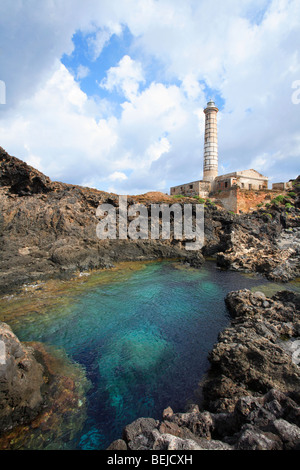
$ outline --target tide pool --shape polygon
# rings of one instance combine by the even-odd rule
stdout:
[[[224,300],[229,291],[246,288],[260,290],[271,285],[260,277],[243,275],[229,271],[225,272],[218,270],[213,262],[206,262],[202,269],[192,269],[175,262],[131,263],[119,270],[98,272],[79,281],[62,284],[56,281],[49,290],[43,285],[19,299],[12,298],[0,304],[1,320],[8,323],[21,341],[39,341],[63,350],[69,358],[83,366],[91,385],[88,395],[88,418],[82,431],[68,446],[75,449],[105,449],[114,440],[121,437],[123,427],[139,417],[150,417],[161,419],[163,409],[170,405],[175,411],[183,411],[188,400],[193,401],[193,393],[209,365],[207,356],[217,339],[218,333],[230,323]]]

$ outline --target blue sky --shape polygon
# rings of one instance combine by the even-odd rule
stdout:
[[[219,137],[219,173],[254,168],[270,178],[270,182],[286,181],[299,175],[300,136],[299,125],[300,104],[293,103],[293,84],[300,80],[300,2],[296,0],[183,0],[66,0],[0,1],[0,79],[6,83],[6,104],[0,104],[0,145],[9,152],[42,171],[54,180],[83,185],[121,194],[136,194],[151,191],[169,191],[170,186],[202,178],[204,117],[203,109],[210,98],[214,98],[220,110],[218,115]]]

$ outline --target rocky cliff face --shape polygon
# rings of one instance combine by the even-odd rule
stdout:
[[[177,257],[197,267],[203,263],[203,256],[217,255],[217,262],[221,268],[263,273],[272,279],[289,280],[299,275],[299,191],[295,198],[295,209],[270,208],[269,215],[262,211],[238,216],[218,209],[209,203],[205,210],[205,244],[201,252],[187,252],[179,240],[99,240],[96,236],[96,207],[107,202],[117,207],[118,199],[116,195],[82,187],[53,182],[44,175],[0,149],[0,293],[6,293],[26,283],[49,277],[65,276],[80,270],[110,267],[114,262]],[[234,318],[231,327],[223,332],[210,356],[211,370],[201,390],[205,412],[195,406],[186,413],[174,414],[171,409],[165,411],[162,422],[141,419],[126,428],[123,438],[110,448],[149,449],[286,449],[299,447],[300,405],[298,354],[297,339],[300,335],[299,300],[290,294],[279,294],[270,300],[259,294],[253,295],[248,290],[228,295],[226,302]],[[0,407],[1,431],[9,431],[17,424],[26,423],[37,417],[34,429],[40,429],[40,414],[45,404],[45,383],[53,376],[46,365],[44,352],[22,345],[5,324],[0,324]],[[51,391],[57,403],[60,396],[57,386],[68,389],[68,415],[73,416],[79,402],[75,387],[65,376]],[[141,203],[149,207],[153,203],[175,203],[174,199],[158,196],[153,196],[128,197],[128,204]],[[17,440],[15,436],[0,441],[0,448],[8,448]],[[57,419],[57,405],[55,411],[47,412],[43,425]],[[23,435],[18,437],[23,444],[25,439]],[[185,199],[189,203],[197,203],[192,199]],[[61,401],[65,405],[65,392]]]
[[[0,249],[0,292],[5,293],[23,284],[47,277],[64,276],[76,271],[109,267],[114,263],[120,261],[178,257],[199,264],[203,261],[201,253],[186,252],[181,242],[166,240],[99,240],[96,235],[96,228],[99,220],[96,216],[96,210],[99,205],[105,203],[118,206],[118,196],[87,188],[52,182],[48,178],[16,158],[10,156],[0,147]],[[128,198],[128,205],[139,201],[133,198]]]
[[[291,216],[283,210],[274,210],[271,214],[272,218],[262,212],[249,214],[246,216],[237,216],[237,220],[231,226],[227,250],[217,254],[217,262],[219,266],[227,269],[231,269],[243,272],[256,272],[261,273],[271,280],[286,282],[298,277],[300,272],[300,222],[298,211]]]
[[[248,271],[257,271],[279,280],[287,280],[299,275],[299,209],[295,209],[289,214],[279,210],[273,211],[272,219],[262,212],[249,215],[236,216],[209,204],[205,209],[205,245],[201,252],[187,252],[180,240],[99,240],[96,235],[96,226],[99,221],[96,216],[96,209],[100,204],[107,203],[118,207],[118,196],[97,190],[55,182],[20,160],[8,155],[0,146],[0,293],[7,293],[25,283],[55,276],[65,276],[76,271],[108,267],[119,261],[165,258],[180,258],[194,265],[201,265],[205,256],[218,255],[218,263],[220,267]],[[152,203],[180,203],[182,207],[185,202],[160,194],[128,197],[128,204],[141,203],[150,209]],[[197,203],[196,199],[183,199],[188,203]]]
[[[243,290],[228,294],[226,301],[232,316],[231,326],[221,333],[218,341],[210,355],[211,367],[206,378],[202,384],[199,404],[192,405],[183,413],[174,413],[170,407],[164,411],[161,421],[148,418],[141,418],[124,428],[122,439],[111,444],[109,450],[121,449],[138,450],[294,450],[300,450],[300,296],[289,292],[280,292],[272,298],[266,298],[262,293]]]

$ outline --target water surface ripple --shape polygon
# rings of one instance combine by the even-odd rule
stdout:
[[[42,310],[35,306],[31,314],[13,317],[8,322],[22,341],[40,341],[65,350],[68,356],[85,367],[87,376],[92,384],[88,398],[88,419],[82,433],[72,445],[78,449],[104,449],[115,439],[120,438],[123,427],[137,418],[150,416],[159,419],[164,408],[170,405],[176,411],[183,410],[188,399],[192,399],[193,392],[208,367],[207,356],[217,339],[217,334],[230,323],[223,298],[229,291],[245,288],[261,289],[271,284],[261,278],[216,270],[215,263],[207,262],[202,269],[187,268],[174,262],[152,262],[138,265],[138,269],[131,268],[122,274],[100,273],[96,280],[85,282],[81,288],[58,293],[54,304],[44,305]]]

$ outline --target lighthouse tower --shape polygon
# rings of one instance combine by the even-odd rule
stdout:
[[[205,128],[204,151],[203,181],[208,181],[212,183],[218,175],[218,147],[217,124],[217,114],[219,110],[215,105],[215,103],[211,100],[207,103],[207,107],[204,109],[205,117]]]

